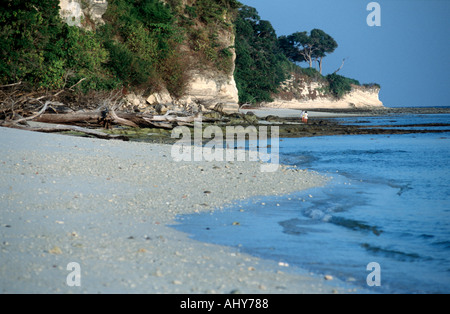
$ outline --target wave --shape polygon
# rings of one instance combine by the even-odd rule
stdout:
[[[367,243],[362,243],[361,246],[369,252],[376,255],[380,255],[386,257],[398,260],[399,261],[404,261],[408,262],[420,260],[432,260],[432,258],[426,257],[424,257],[416,253],[409,253],[396,250],[382,248],[380,247],[371,245]]]
[[[450,249],[450,241],[435,241],[437,242],[433,242],[432,245],[441,247],[442,248],[446,249]]]
[[[319,223],[314,221],[308,220],[304,220],[296,218],[293,219],[291,219],[279,222],[279,225],[283,227],[283,233],[296,236],[303,235],[313,232],[323,232],[323,231],[310,227],[305,227],[308,226],[313,225]]]
[[[358,220],[345,218],[341,217],[331,217],[330,221],[329,222],[352,230],[359,231],[364,231],[371,232],[377,236],[382,235],[380,234],[384,232],[383,231],[380,227],[370,225],[364,222]]]

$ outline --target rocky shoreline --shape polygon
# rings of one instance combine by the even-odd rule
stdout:
[[[357,109],[313,109],[317,112],[342,113],[348,114],[369,115],[377,115],[400,114],[446,114],[450,113],[450,107],[380,107],[382,108],[376,107],[377,108]]]
[[[218,120],[211,122],[206,119],[203,123],[203,128],[212,125],[222,128],[225,133],[226,126],[244,126],[242,127],[255,126],[257,130],[261,126],[267,126],[270,134],[271,125],[279,127],[279,134],[280,138],[344,135],[389,134],[432,133],[441,133],[447,131],[437,128],[442,127],[450,126],[450,124],[393,125],[387,124],[374,126],[359,124],[355,125],[338,123],[334,118],[345,117],[358,117],[389,116],[408,114],[426,115],[429,114],[446,114],[450,113],[450,108],[385,108],[381,109],[377,108],[364,110],[360,109],[356,110],[350,109],[316,109],[310,114],[310,118],[308,124],[301,123],[299,110],[270,109],[262,108],[248,108],[236,114],[224,115]],[[113,131],[111,133],[127,136],[133,141],[139,141],[155,143],[161,143],[172,144],[178,140],[171,137],[172,131],[161,129],[125,129],[121,128]],[[204,139],[204,143],[210,140]]]

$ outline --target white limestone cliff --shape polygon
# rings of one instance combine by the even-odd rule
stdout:
[[[351,91],[339,99],[325,92],[327,87],[326,83],[312,80],[297,76],[293,76],[282,84],[277,94],[273,95],[273,102],[262,104],[266,107],[290,109],[357,109],[382,108],[383,104],[379,98],[379,93],[380,89],[377,85],[371,86],[364,86],[352,85]]]

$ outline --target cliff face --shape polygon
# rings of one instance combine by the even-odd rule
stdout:
[[[171,95],[164,86],[157,92],[147,97],[147,96],[132,94],[127,96],[128,105],[140,107],[142,109],[149,105],[163,105],[171,109],[176,109],[176,107],[188,107],[196,109],[200,108],[220,111],[224,113],[231,113],[238,112],[239,107],[238,102],[238,92],[234,78],[234,62],[236,58],[236,54],[234,48],[234,41],[235,37],[233,31],[228,31],[218,28],[216,41],[221,47],[229,47],[228,50],[231,55],[232,66],[225,71],[219,71],[211,65],[205,64],[198,60],[198,53],[193,50],[188,43],[182,44],[181,48],[190,65],[186,73],[187,79],[184,96],[176,98]],[[60,15],[69,25],[92,29],[99,25],[103,24],[102,15],[106,12],[108,5],[107,0],[60,0]],[[196,0],[184,0],[180,3],[183,7],[195,5]],[[192,26],[199,28],[202,26]],[[224,19],[228,19],[225,15]]]
[[[326,92],[328,86],[325,82],[317,81],[293,75],[282,84],[277,94],[273,95],[274,101],[269,103],[264,103],[264,107],[299,109],[362,109],[383,107],[383,103],[379,99],[379,94],[380,88],[373,86],[369,87],[352,85],[352,90],[340,99],[336,99],[334,96],[330,95]]]
[[[183,95],[176,97],[170,94],[165,86],[159,86],[158,91],[150,95],[146,94],[132,93],[126,96],[127,106],[145,109],[149,106],[153,106],[167,110],[175,110],[179,108],[190,108],[194,111],[207,110],[214,110],[228,114],[239,111],[239,103],[238,91],[234,77],[236,54],[234,47],[235,43],[235,36],[232,25],[232,14],[225,9],[223,15],[219,17],[222,27],[215,27],[213,33],[202,32],[205,28],[199,18],[193,20],[191,28],[187,32],[187,38],[179,48],[187,65],[185,72],[187,78]],[[324,92],[327,87],[324,82],[311,80],[294,74],[291,78],[284,82],[277,93],[273,95],[274,101],[262,105],[270,107],[308,109],[321,108],[350,109],[373,107],[382,107],[383,105],[378,97],[379,88],[374,87],[368,88],[354,85],[350,93],[338,100]],[[60,0],[60,15],[67,24],[91,30],[105,23],[102,17],[107,10],[109,3],[105,0]],[[210,36],[214,36],[214,46],[222,48],[228,55],[230,63],[219,70],[216,65],[201,58],[201,51]],[[199,4],[199,0],[180,0],[177,8],[178,12],[185,12],[187,8],[193,8]],[[182,17],[186,18],[186,13],[179,13]],[[168,0],[160,0],[164,3]],[[197,34],[194,38],[192,34]]]
[[[186,89],[186,95],[179,100],[180,103],[190,105],[194,104],[201,105],[208,109],[213,109],[227,113],[238,112],[239,107],[238,102],[239,102],[238,91],[235,81],[234,76],[236,53],[234,48],[229,48],[231,55],[231,67],[226,71],[217,71],[217,69],[202,65],[193,67],[189,69],[188,74],[189,80]],[[223,31],[218,34],[218,40],[223,47],[234,47],[235,36],[233,32]],[[191,64],[198,64],[194,53],[193,55],[187,46],[183,47],[189,56]]]

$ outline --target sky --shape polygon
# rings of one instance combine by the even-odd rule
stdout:
[[[338,48],[324,59],[323,70],[324,75],[332,73],[340,67],[344,57],[346,62],[338,74],[356,79],[361,83],[377,83],[381,85],[379,98],[386,107],[405,107],[450,106],[450,0],[376,0],[380,8],[380,26],[368,26],[367,18],[374,10],[367,10],[368,4],[375,1],[364,0],[239,0],[243,4],[256,8],[262,20],[267,20],[271,22],[278,36],[291,34],[298,31],[310,31],[315,28],[321,29],[332,36],[338,44]],[[307,67],[307,63],[301,63],[301,67]]]

